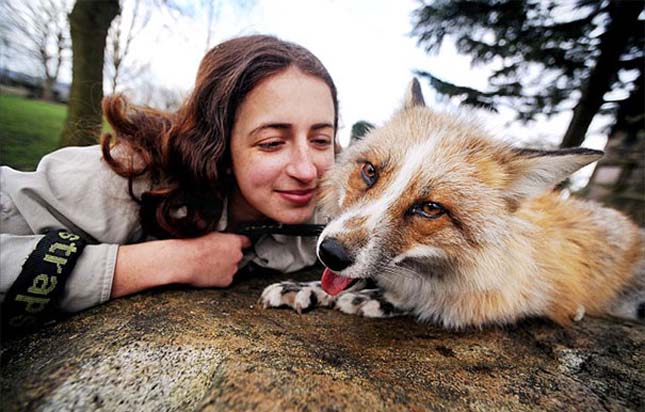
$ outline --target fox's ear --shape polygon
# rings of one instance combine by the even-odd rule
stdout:
[[[417,106],[425,106],[425,102],[423,96],[419,81],[415,76],[408,86],[405,97],[403,109],[408,109]]]
[[[536,196],[552,188],[564,180],[575,171],[601,158],[605,154],[601,151],[583,148],[573,148],[549,151],[528,149],[513,149],[513,159],[508,163],[511,180],[507,190],[515,200]]]

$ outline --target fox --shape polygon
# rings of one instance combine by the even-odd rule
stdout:
[[[527,317],[545,317],[565,327],[587,315],[597,316],[610,315],[642,320],[645,315],[645,284],[643,271],[636,272],[643,255],[641,229],[622,213],[588,200],[563,196],[555,187],[578,169],[599,159],[604,152],[585,148],[542,150],[519,148],[490,135],[481,125],[461,113],[432,111],[425,103],[418,80],[414,78],[407,89],[402,108],[383,126],[371,130],[364,138],[343,151],[321,182],[320,209],[329,221],[317,240],[317,256],[325,267],[319,282],[280,282],[266,287],[260,298],[263,308],[290,307],[301,313],[317,307],[331,307],[346,313],[378,318],[407,315],[451,329],[510,324]]]

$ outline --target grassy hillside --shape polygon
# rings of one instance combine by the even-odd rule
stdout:
[[[66,105],[35,100],[9,95],[0,95],[0,164],[8,165],[21,170],[34,170],[40,158],[45,154],[56,149],[60,133],[62,129],[66,114]]]

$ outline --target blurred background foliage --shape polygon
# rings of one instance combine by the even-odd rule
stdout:
[[[632,0],[433,0],[418,2],[411,16],[410,35],[430,54],[438,52],[444,43],[451,42],[461,54],[469,56],[474,66],[485,66],[490,72],[487,88],[477,89],[454,83],[420,67],[415,72],[440,94],[462,104],[492,109],[511,108],[520,122],[527,122],[539,116],[553,116],[562,112],[572,114],[569,125],[561,140],[562,148],[583,144],[592,121],[599,116],[607,117],[608,154],[593,174],[586,196],[614,204],[632,204],[630,213],[643,223],[645,200],[644,154],[645,150],[645,93],[643,89],[645,62],[645,2]],[[132,51],[132,45],[145,30],[151,14],[162,11],[167,14],[197,17],[205,27],[203,40],[206,51],[212,44],[220,7],[226,1],[130,0],[30,0],[5,0],[0,5],[0,59],[0,162],[24,170],[33,170],[42,155],[60,146],[94,144],[103,126],[100,105],[104,90],[108,93],[127,92],[134,103],[173,111],[181,102],[185,92],[149,82],[149,62],[141,61]],[[352,127],[352,141],[363,138],[374,125],[361,120]],[[231,2],[240,12],[254,6],[254,0]],[[31,74],[16,70],[6,62],[32,67]],[[61,83],[60,73],[71,70],[72,84]]]

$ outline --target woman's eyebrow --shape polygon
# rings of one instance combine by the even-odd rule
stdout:
[[[254,135],[259,132],[266,129],[270,129],[287,130],[292,128],[292,124],[288,123],[265,123],[260,125],[251,131],[248,135]],[[311,129],[316,130],[327,128],[333,128],[333,123],[324,122],[320,123],[312,124]]]
[[[329,123],[317,123],[313,125],[312,124],[311,129],[316,130],[326,128],[332,128],[333,130],[333,124]]]
[[[253,135],[263,130],[268,129],[289,130],[292,126],[292,125],[288,123],[265,123],[260,125],[254,129],[249,133],[249,135]]]

